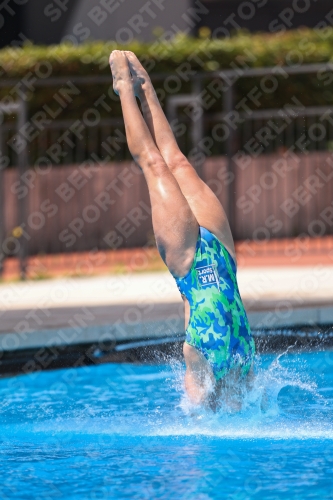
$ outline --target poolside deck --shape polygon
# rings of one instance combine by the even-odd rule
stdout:
[[[183,305],[172,277],[166,272],[152,272],[84,277],[65,277],[39,281],[11,282],[0,284],[0,350],[7,351],[63,344],[65,345],[97,342],[103,339],[110,341],[159,337],[183,332]],[[240,267],[238,273],[240,291],[248,311],[250,323],[253,328],[272,328],[299,325],[333,324],[333,265],[317,264],[309,266]]]

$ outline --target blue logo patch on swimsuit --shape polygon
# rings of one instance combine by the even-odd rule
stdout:
[[[208,265],[198,268],[196,268],[196,272],[198,280],[199,285],[202,287],[213,285],[216,285],[219,289],[219,278],[217,270],[215,266],[216,265]]]

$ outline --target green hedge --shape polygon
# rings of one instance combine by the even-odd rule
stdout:
[[[110,75],[108,60],[110,51],[116,48],[134,51],[153,73],[174,72],[181,62],[189,61],[193,70],[208,71],[231,68],[233,64],[240,65],[244,62],[250,66],[257,67],[280,65],[306,64],[331,61],[333,51],[333,28],[323,31],[304,29],[278,34],[250,34],[246,32],[240,32],[228,39],[221,40],[206,38],[197,39],[179,35],[171,42],[163,42],[163,36],[149,44],[134,42],[124,48],[112,42],[91,42],[76,46],[65,44],[47,47],[43,46],[26,45],[22,48],[7,48],[0,50],[0,73],[2,80],[9,78],[21,78],[29,72],[35,72],[38,68],[45,69],[44,60],[52,67],[52,76],[91,75]],[[304,104],[333,104],[333,86],[313,76],[294,76],[281,83],[276,93],[266,95],[263,107],[274,107],[284,104],[292,95],[297,95]],[[83,93],[64,112],[62,116],[80,116],[83,110],[98,98],[102,92],[107,92],[108,86],[95,88],[84,89]],[[34,112],[44,104],[52,101],[55,89],[43,88],[31,94],[30,113]],[[253,80],[242,79],[237,85],[241,96],[253,86]],[[119,113],[119,104],[113,101],[114,112]],[[1,98],[8,94],[8,90],[1,89]],[[185,83],[181,90],[186,92],[190,86]],[[253,56],[249,60],[249,50]]]
[[[27,45],[22,48],[5,48],[0,51],[0,66],[2,70],[2,77],[21,77],[28,71],[33,70],[38,63],[47,59],[52,64],[54,75],[69,75],[73,74],[88,75],[95,73],[108,74],[108,58],[110,51],[116,48],[121,49],[132,50],[140,57],[144,57],[154,62],[154,72],[166,72],[174,70],[180,62],[188,59],[191,54],[196,53],[204,63],[204,69],[209,71],[221,68],[228,68],[237,56],[244,57],[245,51],[251,50],[255,57],[255,61],[248,64],[258,67],[279,64],[290,64],[291,51],[297,50],[303,63],[326,62],[331,60],[333,49],[333,28],[322,31],[305,29],[276,34],[250,34],[246,32],[240,32],[229,39],[225,39],[191,38],[184,36],[175,37],[174,42],[164,42],[162,37],[149,44],[134,42],[125,47],[117,45],[112,42],[91,42],[76,46],[67,44],[62,44],[55,46],[41,46]],[[194,58],[191,62],[194,69],[201,70],[201,66]]]

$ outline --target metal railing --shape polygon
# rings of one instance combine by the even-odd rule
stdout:
[[[238,176],[237,154],[254,156],[251,146],[254,142],[260,149],[260,155],[278,154],[290,149],[301,138],[308,151],[325,151],[329,153],[333,148],[332,112],[333,108],[320,106],[304,107],[296,100],[280,109],[257,109],[245,110],[236,103],[235,86],[240,79],[273,75],[277,77],[333,71],[333,63],[292,67],[242,68],[206,73],[198,73],[191,77],[189,93],[175,94],[167,97],[165,109],[181,147],[190,156],[199,174],[203,175],[205,157],[222,156],[226,159],[226,172],[232,179]],[[15,227],[9,227],[5,220],[5,207],[7,195],[4,191],[4,171],[17,166],[17,193],[27,187],[27,172],[41,167],[40,158],[44,158],[45,163],[56,167],[66,165],[80,165],[85,163],[122,162],[129,159],[121,116],[86,121],[77,133],[75,127],[78,119],[55,119],[44,125],[42,130],[25,145],[17,149],[12,147],[16,132],[24,130],[29,118],[29,103],[23,91],[19,101],[11,104],[0,104],[0,114],[16,114],[16,121],[3,119],[0,128],[0,146],[2,157],[8,159],[6,165],[0,169],[0,242],[9,237],[19,239],[20,245],[13,244],[13,248],[18,248],[21,262],[21,276],[25,275],[25,257],[37,248],[22,237],[22,231],[26,229],[33,191],[28,189],[26,196],[17,196],[17,215]],[[97,76],[89,77],[72,76],[41,79],[34,81],[34,88],[65,86],[70,78],[71,84],[87,86],[112,85],[112,76]],[[237,239],[243,234],[237,231],[239,214],[235,189],[228,188],[223,195],[223,203],[226,208],[232,228]],[[219,111],[210,112],[202,94],[206,82],[215,79],[224,81],[224,90],[216,100]],[[88,248],[52,246],[47,246],[46,251],[69,251]],[[0,88],[9,88],[19,84],[19,80],[0,80]],[[152,75],[152,79],[157,86],[168,78],[169,74]],[[233,113],[237,113],[237,127],[230,119]],[[1,251],[0,271],[6,252]],[[183,125],[183,133],[177,133],[178,125]],[[332,234],[331,227],[327,226],[325,234]],[[66,204],[60,210],[70,210]],[[297,153],[304,154],[300,146]],[[290,235],[297,236],[297,229]],[[216,139],[209,142],[215,133]],[[84,202],[89,203],[89,195]],[[78,212],[74,206],[71,211]],[[50,146],[54,152],[50,155]]]
[[[3,116],[7,114],[16,114],[16,126],[19,131],[23,127],[27,121],[27,107],[25,99],[21,99],[17,102],[6,104],[0,103],[0,111],[1,123],[3,120]],[[4,178],[4,169],[1,164],[0,173],[0,241],[1,247],[5,237],[5,222],[4,218],[6,197]],[[29,163],[27,147],[23,147],[17,154],[17,163],[18,181],[21,185],[22,176],[27,171]],[[18,216],[17,223],[17,227],[20,227],[24,222],[26,218],[27,206],[25,197],[18,197],[17,204],[17,212]],[[25,241],[21,241],[19,247],[18,254],[20,261],[20,273],[22,278],[24,278],[26,273],[26,259],[25,259],[27,252]],[[3,268],[3,262],[6,255],[2,247],[0,250],[0,276]],[[0,151],[2,156],[5,142],[3,139],[2,128],[0,124]]]

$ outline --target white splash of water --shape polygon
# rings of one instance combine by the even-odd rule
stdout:
[[[306,413],[305,408],[298,408],[297,412],[293,412],[293,400],[289,397],[289,411],[282,411],[279,396],[282,392],[291,388],[295,389],[316,401],[321,411],[327,406],[327,402],[318,391],[316,382],[311,380],[310,376],[294,368],[287,368],[281,365],[280,360],[289,351],[287,350],[276,357],[267,368],[263,367],[261,357],[257,356],[254,365],[254,374],[250,383],[240,382],[235,395],[231,394],[233,388],[229,386],[223,389],[220,396],[219,407],[215,414],[212,410],[193,404],[187,396],[184,386],[184,366],[178,362],[172,362],[174,377],[172,382],[173,388],[180,394],[180,402],[173,417],[173,423],[165,421],[163,426],[150,428],[150,435],[183,435],[212,436],[228,439],[254,439],[258,438],[285,439],[297,438],[301,439],[318,438],[333,439],[332,407],[330,411],[331,419],[323,418],[323,414],[312,414],[311,419]]]
[[[137,374],[119,373],[112,381],[113,386],[101,388],[99,382],[92,386],[87,375],[82,386],[85,391],[83,396],[76,395],[68,406],[58,408],[53,417],[44,414],[42,419],[26,420],[22,412],[21,423],[12,422],[9,426],[4,419],[1,427],[5,435],[25,433],[33,438],[40,434],[53,436],[71,433],[72,435],[103,436],[109,439],[116,439],[120,436],[167,436],[172,437],[191,436],[195,438],[205,437],[221,439],[333,439],[333,409],[332,400],[326,400],[319,392],[313,376],[306,372],[307,366],[302,367],[302,356],[291,357],[295,362],[288,361],[286,369],[283,356],[287,353],[281,353],[267,367],[267,357],[257,356],[254,366],[254,375],[250,384],[239,384],[238,390],[234,391],[235,385],[227,387],[221,392],[219,409],[215,412],[207,408],[194,405],[188,399],[184,385],[185,366],[180,361],[167,359],[166,365],[170,365],[173,370],[169,371],[167,366],[152,371],[143,367]],[[17,415],[18,403],[7,401],[12,415]],[[59,403],[63,398],[58,395]]]

